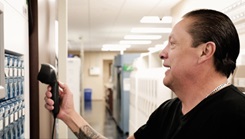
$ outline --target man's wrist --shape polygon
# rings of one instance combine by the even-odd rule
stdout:
[[[76,111],[72,111],[68,114],[69,113],[64,113],[62,117],[60,119],[67,124],[68,124],[72,122],[77,118],[74,117],[79,117],[80,116]]]

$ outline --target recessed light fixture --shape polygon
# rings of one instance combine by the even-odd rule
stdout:
[[[125,51],[127,49],[125,48],[109,48],[111,49],[107,48],[101,48],[102,51]]]
[[[156,44],[155,47],[156,48],[162,49],[166,47],[168,43],[168,41],[164,41],[163,44]]]
[[[101,47],[108,48],[129,48],[131,46],[129,45],[115,44],[105,44]]]
[[[151,44],[151,41],[147,40],[131,40],[133,41],[129,40],[131,41],[126,40],[122,40],[121,42],[120,40],[120,44]]]
[[[135,39],[138,40],[136,39],[142,40],[140,39],[147,40],[156,40],[162,38],[162,36],[160,35],[126,35],[125,37],[124,35],[124,39]]]
[[[131,31],[133,33],[170,33],[172,29],[170,28],[132,28]]]
[[[170,16],[165,16],[161,18],[157,16],[145,16],[139,21],[142,23],[172,23],[172,17]]]
[[[163,23],[172,23],[172,16],[163,16],[161,20]]]
[[[103,51],[124,51],[128,48],[132,46],[131,45],[127,45],[117,44],[104,44],[101,49]]]

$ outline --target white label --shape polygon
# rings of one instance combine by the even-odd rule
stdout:
[[[16,68],[14,68],[14,77],[17,77],[18,75],[18,69]]]
[[[12,123],[14,119],[14,115],[12,113],[10,116],[10,123]]]
[[[5,127],[9,125],[9,117],[5,117]]]
[[[6,67],[8,63],[8,59],[5,55],[5,63],[4,61],[5,65]]]
[[[21,110],[18,111],[19,115],[18,113],[18,118],[22,117],[21,116]]]
[[[18,75],[20,78],[21,75],[21,71],[22,71],[19,67],[18,70]]]
[[[24,69],[22,69],[22,75],[20,76],[24,76]]]
[[[18,120],[18,112],[15,112],[14,120],[16,120],[14,121]]]
[[[130,78],[125,78],[123,81],[123,87],[124,91],[130,91]]]
[[[10,58],[9,64],[11,67],[13,62],[12,58]]]
[[[9,72],[9,76],[12,77],[13,77],[13,68],[10,68]]]
[[[22,110],[22,114],[24,117],[25,113],[25,110],[23,108]]]
[[[9,68],[5,68],[5,74],[7,78],[9,75]]]
[[[3,128],[3,120],[0,120],[0,130],[4,129]]]

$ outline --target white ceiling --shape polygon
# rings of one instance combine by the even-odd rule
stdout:
[[[171,8],[181,0],[68,0],[68,34],[69,50],[80,50],[81,45],[81,41],[85,51],[101,51],[102,44],[118,44],[121,39],[122,41],[125,35],[136,35],[129,31],[134,27],[171,27],[171,24],[144,24],[140,23],[140,19],[144,16],[157,16],[161,17],[165,16],[170,15]],[[159,40],[152,41],[152,44],[144,45],[133,45],[125,51],[139,51],[137,50],[146,51],[150,47],[152,47],[156,44],[162,44],[167,38],[168,34],[159,34],[164,36]]]

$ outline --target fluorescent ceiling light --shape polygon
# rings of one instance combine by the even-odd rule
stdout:
[[[132,41],[122,40],[124,41],[120,41],[120,44],[151,44],[151,41],[145,41],[141,40],[140,42],[140,40],[136,40]]]
[[[163,50],[167,45],[168,43],[168,41],[164,41],[164,43],[162,44],[158,44],[154,46],[156,47],[149,47],[148,50],[149,51],[151,52]]]
[[[172,23],[172,17],[170,16],[165,16],[163,17],[162,17],[161,21],[164,23]]]
[[[167,46],[168,42],[169,41],[164,41],[164,43],[163,44],[159,44],[155,45],[155,48],[163,49]]]
[[[132,28],[131,31],[133,33],[170,33],[172,29],[170,28]]]
[[[159,35],[127,35],[123,37],[125,38],[123,39],[137,39],[142,40],[140,39],[149,40],[156,40],[161,38],[163,36]]]
[[[170,16],[165,16],[162,18],[161,18],[157,16],[145,16],[139,21],[142,23],[172,23],[172,17]]]
[[[142,23],[153,23],[160,22],[160,18],[157,16],[145,16],[139,21]]]
[[[109,48],[111,49],[107,48],[101,48],[102,51],[125,51],[127,49],[125,48]]]
[[[104,44],[101,49],[103,51],[124,51],[128,48],[132,46],[128,45],[125,45],[117,44]]]
[[[115,44],[105,44],[101,47],[106,48],[129,48],[131,46],[129,45]]]

